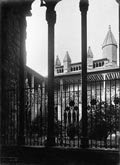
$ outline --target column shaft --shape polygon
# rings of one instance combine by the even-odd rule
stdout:
[[[54,126],[54,26],[56,18],[56,12],[54,10],[54,5],[49,5],[51,6],[47,6],[46,17],[46,19],[48,23],[48,125],[47,142],[47,146],[54,146],[55,144]]]
[[[87,129],[88,125],[87,120],[87,15],[88,5],[88,1],[85,0],[81,0],[80,4],[81,16],[81,37],[82,43],[81,47],[82,51],[82,134],[81,143],[81,147],[85,148],[88,147]]]

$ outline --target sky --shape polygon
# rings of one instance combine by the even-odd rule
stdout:
[[[81,13],[79,9],[79,0],[61,0],[56,6],[55,11],[56,9],[57,18],[55,26],[55,59],[58,54],[61,64],[63,64],[63,60],[67,50],[68,51],[72,61],[72,63],[81,61]],[[109,25],[111,25],[111,29],[118,44],[118,35],[119,37],[118,28],[118,5],[115,0],[89,0],[89,6],[87,14],[87,46],[90,46],[92,50],[94,56],[94,60],[102,58],[102,44],[108,31]],[[46,7],[40,7],[40,0],[36,0],[32,5],[32,11],[31,9],[32,16],[27,18],[27,36],[26,40],[27,60],[27,65],[42,75],[47,76],[48,64],[48,39],[47,28],[48,26],[45,17]]]

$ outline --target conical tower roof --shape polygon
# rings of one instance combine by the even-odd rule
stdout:
[[[55,65],[57,66],[61,66],[61,63],[59,58],[57,54]]]
[[[112,45],[113,45],[117,47],[117,43],[111,30],[111,26],[109,24],[109,30],[103,43],[102,48],[102,50],[105,46]]]
[[[90,46],[88,48],[87,58],[93,58],[93,53]]]
[[[71,62],[71,59],[67,50],[63,61],[64,62]]]

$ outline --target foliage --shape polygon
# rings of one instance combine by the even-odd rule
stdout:
[[[88,106],[88,134],[89,138],[102,140],[107,138],[109,134],[116,133],[119,129],[119,112],[120,108],[119,105],[119,101],[120,99],[116,98],[115,98],[113,104],[112,102],[109,104],[103,101],[100,102],[95,100],[91,100],[91,105]]]
[[[81,131],[79,123],[77,124],[75,124],[71,123],[71,124],[67,126],[67,134],[70,138],[72,141],[77,134],[77,136],[80,135],[80,129]]]

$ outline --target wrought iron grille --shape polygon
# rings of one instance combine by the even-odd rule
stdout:
[[[87,91],[88,103],[87,107],[88,121],[88,129],[89,148],[118,148],[120,140],[119,124],[120,122],[120,77],[119,72],[113,72],[115,73],[93,74],[88,74]],[[68,80],[60,79],[55,79],[54,96],[54,109],[55,117],[54,121],[55,125],[54,129],[56,145],[60,147],[80,147],[81,143],[82,128],[81,124],[82,118],[82,113],[81,107],[82,103],[81,96],[81,79],[73,79]],[[37,86],[33,87],[26,86],[25,93],[24,128],[25,145],[42,146],[46,145],[47,135],[47,124],[48,108],[48,104],[47,87],[41,83]],[[17,145],[17,139],[19,128],[19,96],[17,88],[16,90],[10,90],[6,91],[4,95],[5,101],[3,106],[4,110],[2,113],[2,130],[2,144],[11,145]]]
[[[47,95],[46,88],[44,86],[40,85],[36,88],[29,88],[31,87],[26,88],[25,93],[26,98],[25,105],[25,144],[28,145],[45,145],[45,142],[47,138],[47,100]]]
[[[4,91],[3,98],[4,96],[4,102],[2,106],[3,110],[1,116],[2,114],[1,121],[1,137],[2,135],[1,141],[3,145],[17,145],[18,141],[17,140],[19,128],[18,125],[19,125],[18,121],[19,111],[19,98],[18,89],[16,88],[17,89],[13,89]]]

